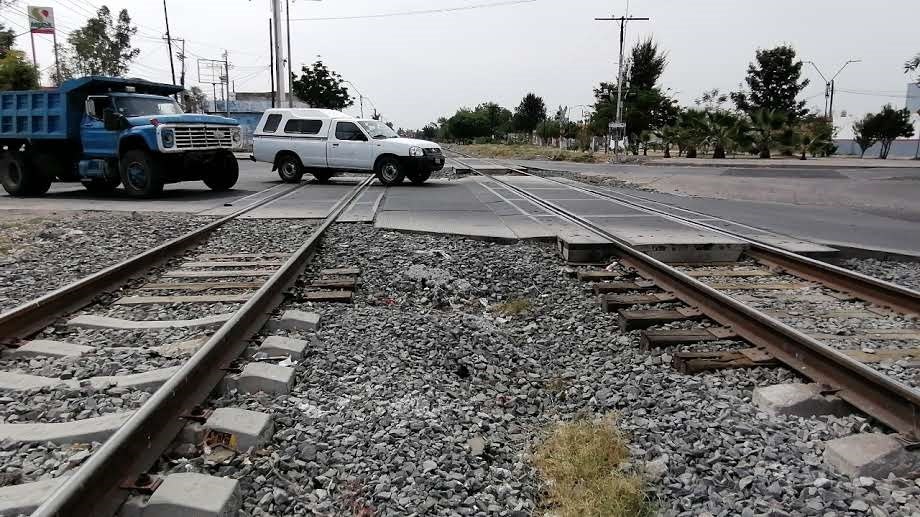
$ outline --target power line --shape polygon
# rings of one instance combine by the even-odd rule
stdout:
[[[487,8],[506,6],[536,2],[538,0],[509,0],[504,1],[455,7],[421,10],[408,11],[349,16],[331,17],[297,18],[293,18],[289,21],[320,21],[343,20],[365,19],[432,14],[448,13],[462,11]]]

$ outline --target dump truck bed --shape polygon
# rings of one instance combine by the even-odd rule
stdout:
[[[58,90],[34,90],[30,91],[10,91],[0,93],[0,139],[8,138],[23,139],[63,139],[68,138],[66,94]]]

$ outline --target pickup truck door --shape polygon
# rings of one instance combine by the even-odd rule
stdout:
[[[349,121],[336,121],[330,131],[330,135],[327,141],[327,158],[329,167],[336,169],[371,170],[373,165],[371,161],[372,142],[369,142],[367,136],[356,123]]]
[[[86,111],[81,122],[81,141],[84,153],[87,157],[98,158],[117,157],[118,142],[119,132],[106,130],[103,124],[103,110],[112,107],[111,99],[107,96],[89,96],[86,103]]]

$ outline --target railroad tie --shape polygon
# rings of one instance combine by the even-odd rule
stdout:
[[[621,331],[642,330],[657,325],[678,321],[687,321],[704,319],[705,317],[700,311],[692,308],[681,307],[681,308],[665,310],[658,309],[648,310],[621,310],[618,312],[619,318],[619,326]]]
[[[677,297],[669,293],[656,293],[652,294],[613,294],[601,295],[599,300],[602,307],[608,312],[614,312],[620,309],[630,307],[636,305],[652,305],[660,303],[666,303],[678,301]]]

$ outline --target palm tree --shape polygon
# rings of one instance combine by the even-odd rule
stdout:
[[[704,112],[697,110],[690,109],[681,113],[678,120],[678,130],[677,141],[680,148],[686,149],[686,158],[697,158],[697,148],[704,143],[706,137],[704,127]]]
[[[705,142],[713,146],[713,159],[724,159],[726,156],[726,148],[733,147],[736,136],[738,125],[738,117],[730,112],[721,111],[706,111],[704,120]]]
[[[664,158],[671,158],[670,149],[671,144],[677,140],[678,136],[678,130],[676,126],[669,125],[661,128],[653,134],[660,140],[664,150]]]
[[[759,151],[759,158],[771,158],[771,148],[780,141],[784,139],[784,132],[788,119],[787,115],[782,112],[774,110],[759,110],[751,114],[751,122],[752,124],[751,133],[754,143]]]

